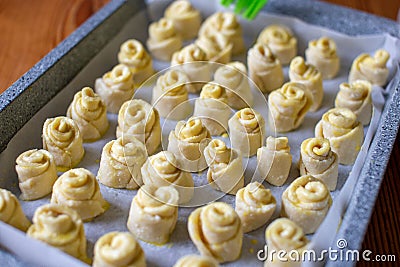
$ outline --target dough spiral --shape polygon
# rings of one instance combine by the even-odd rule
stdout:
[[[51,193],[54,182],[58,179],[57,171],[53,156],[48,151],[41,149],[32,149],[20,154],[16,160],[16,171],[18,175],[19,183],[19,187],[22,193],[21,198],[25,200],[33,200],[41,198]]]
[[[51,203],[58,204],[69,207],[77,212],[82,220],[87,221],[105,212],[108,207],[108,203],[103,198],[97,181],[94,175],[89,171],[83,168],[76,169],[71,169],[60,176],[53,186],[53,191],[51,199]]]
[[[67,170],[72,168],[79,164],[84,155],[83,141],[82,136],[76,123],[71,119],[61,116],[54,118],[50,118],[45,121],[42,134],[43,148],[48,151],[53,155],[56,166],[61,170]]]
[[[146,147],[148,156],[154,154],[160,145],[161,141],[161,128],[159,115],[157,110],[153,108],[150,104],[140,99],[134,99],[124,103],[119,112],[118,117],[118,124],[116,132],[117,138],[128,135],[132,135],[137,138],[140,142],[144,143]]]
[[[235,200],[235,210],[240,218],[243,226],[243,232],[245,233],[250,232],[261,227],[266,224],[273,214],[276,208],[276,200],[272,194],[270,189],[266,189],[263,185],[257,182],[253,182],[238,191]]]
[[[67,111],[67,116],[75,121],[78,127],[84,141],[88,142],[95,141],[101,138],[106,132],[108,130],[109,124],[107,117],[107,112],[105,103],[101,100],[100,96],[94,93],[90,87],[84,87],[83,89],[75,94],[74,98]]]
[[[147,158],[147,153],[145,145],[131,135],[124,136],[112,141],[108,142],[103,148],[100,162],[100,166],[97,175],[99,182],[109,187],[116,188],[136,189],[143,184],[142,177],[140,170]]]
[[[306,234],[314,233],[322,222],[326,215],[332,203],[332,199],[329,190],[323,182],[310,175],[305,175],[294,180],[286,190],[282,193],[282,208],[281,212],[283,216],[287,217],[299,225],[303,229]]]
[[[178,192],[171,186],[165,186],[157,188],[151,185],[143,185],[138,191],[137,195],[133,198],[130,209],[127,224],[128,230],[138,238],[146,242],[161,245],[167,242],[176,225],[178,213]]]
[[[132,267],[146,267],[145,255],[140,245],[136,240],[133,235],[127,232],[109,232],[98,239],[95,244],[94,251],[94,256],[93,267],[117,267],[121,266]]]
[[[23,211],[17,198],[9,191],[5,189],[0,188],[0,220],[24,232],[28,229],[31,224],[29,220],[26,217]]]
[[[219,267],[219,264],[212,258],[204,256],[194,255],[187,255],[181,258],[177,261],[173,267]]]
[[[226,64],[231,61],[232,49],[233,46],[225,36],[219,33],[210,33],[208,32],[200,36],[194,43],[203,50],[206,54],[208,60],[212,62],[217,62],[222,64]]]
[[[240,255],[242,246],[243,234],[242,224],[239,217],[231,206],[222,202],[215,202],[202,207],[198,208],[191,213],[188,220],[188,230],[191,239],[201,254],[201,255],[211,257],[221,263],[235,261]]]

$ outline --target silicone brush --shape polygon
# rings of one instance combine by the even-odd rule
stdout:
[[[255,18],[262,8],[268,1],[269,0],[221,0],[221,4],[226,7],[230,6],[231,4],[235,4],[234,11],[235,13],[241,15],[245,18],[249,20],[253,20]]]

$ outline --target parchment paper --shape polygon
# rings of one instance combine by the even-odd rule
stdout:
[[[299,148],[302,141],[314,135],[314,127],[324,112],[333,107],[334,100],[340,83],[346,81],[352,60],[362,52],[373,53],[376,49],[383,48],[390,52],[391,58],[388,64],[392,76],[400,56],[396,47],[400,46],[399,40],[388,35],[378,35],[351,37],[326,29],[308,24],[293,18],[262,13],[253,21],[241,20],[247,49],[253,44],[258,34],[265,26],[275,23],[284,24],[292,28],[298,39],[298,53],[302,56],[309,40],[328,35],[336,41],[342,64],[338,77],[329,81],[324,81],[325,96],[321,109],[314,113],[308,113],[303,124],[298,130],[285,134],[289,139],[293,161],[292,167],[288,181],[280,188],[264,183],[266,187],[271,189],[278,205],[273,218],[279,216],[281,195],[284,190],[299,174],[296,167],[299,156]],[[18,196],[20,195],[17,176],[14,169],[16,156],[29,149],[42,147],[41,138],[42,125],[47,118],[65,114],[74,94],[85,86],[94,86],[95,79],[111,69],[117,62],[117,53],[122,42],[132,37],[146,43],[148,18],[157,19],[161,17],[166,3],[155,1],[150,4],[150,17],[145,12],[141,12],[127,22],[126,26],[64,89],[41,110],[15,135],[4,152],[0,154],[0,187],[8,189]],[[88,243],[88,254],[92,257],[93,245],[100,236],[111,231],[127,231],[126,223],[131,201],[137,191],[111,189],[100,185],[104,197],[111,205],[110,209],[94,220],[84,224]],[[139,241],[145,252],[148,266],[172,266],[181,256],[198,252],[189,237],[187,230],[187,218],[194,208],[180,208],[178,222],[169,243],[163,246],[155,246]],[[46,264],[46,257],[39,257],[29,248],[35,246],[36,242],[22,236],[0,222],[0,242],[11,250],[20,249],[19,255],[26,260],[32,259],[36,263]],[[244,235],[242,253],[240,259],[225,266],[240,266],[244,265],[263,266],[256,256],[258,250],[262,249],[265,243],[265,227]],[[84,167],[97,174],[102,147],[109,141],[115,138],[117,116],[109,113],[110,127],[103,139],[93,143],[84,143],[86,154],[79,167]],[[222,9],[216,2],[198,0],[192,1],[195,7],[200,9],[204,18],[216,10]],[[20,201],[25,214],[31,219],[36,208],[51,201],[49,196],[43,199],[29,202]],[[338,189],[332,193],[334,202],[353,167],[340,165],[339,171]],[[260,179],[257,174],[253,175],[256,165],[255,155],[248,162],[245,175],[246,184],[253,179]],[[69,257],[56,251],[52,255],[52,262],[64,266],[72,266],[66,262]],[[256,101],[254,108],[266,117],[265,100],[254,92]],[[150,103],[152,87],[139,89],[135,98],[143,98]],[[195,194],[194,202],[198,201],[202,196],[211,197],[221,196],[218,192],[206,187],[201,195]],[[167,136],[174,127],[176,122],[165,122],[163,130],[163,144],[166,148]],[[195,185],[205,184],[206,171],[194,177]],[[154,61],[155,69],[161,70],[169,66],[169,63]],[[10,247],[6,243],[13,239],[13,235],[18,235],[18,246]],[[234,196],[224,196],[220,199],[234,206]],[[246,53],[233,59],[246,62]],[[379,98],[385,92],[380,88],[375,88]],[[288,82],[287,68],[285,68],[285,77]],[[321,246],[329,246],[328,240]],[[72,261],[75,267],[80,264]],[[363,144],[366,149],[369,144]],[[363,164],[362,158],[359,164]],[[352,185],[348,190],[352,190]]]

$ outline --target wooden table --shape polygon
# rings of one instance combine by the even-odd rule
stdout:
[[[23,0],[0,0],[0,93],[8,87],[25,72],[30,68],[91,15],[110,0],[33,0],[29,1]],[[399,235],[400,223],[399,217],[400,211],[398,192],[400,192],[400,139],[398,136],[383,182],[363,244],[363,249],[368,249],[377,254],[396,254],[397,261],[400,262],[400,239]],[[328,2],[336,3],[390,18],[395,20],[400,6],[400,0],[329,0]],[[360,262],[359,266],[368,266],[374,263]]]

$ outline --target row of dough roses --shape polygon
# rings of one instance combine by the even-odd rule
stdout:
[[[201,260],[213,262],[224,262],[233,261],[240,257],[243,236],[243,232],[262,226],[268,221],[275,209],[276,202],[269,189],[265,189],[261,184],[254,182],[239,190],[236,200],[235,210],[227,204],[222,202],[215,202],[194,210],[189,217],[188,228],[190,237],[204,258],[196,256],[192,260]],[[332,202],[329,192],[323,182],[311,176],[302,176],[295,180],[282,195],[282,214],[291,219],[278,219],[269,225],[266,231],[267,243],[275,248],[286,249],[291,249],[291,242],[298,243],[301,235],[301,245],[293,249],[305,249],[308,241],[303,234],[314,232],[325,216]],[[171,186],[155,187],[151,185],[144,185],[139,190],[137,195],[133,198],[128,218],[127,227],[135,237],[147,242],[161,244],[167,242],[176,225],[178,210],[179,192]],[[86,254],[86,240],[83,225],[79,212],[83,210],[75,205],[48,204],[38,208],[34,213],[33,223],[27,231],[28,236],[35,238],[56,247],[73,256],[86,262],[90,261]],[[96,242],[94,256],[94,266],[104,266],[105,261],[115,266],[120,266],[122,262],[136,262],[144,265],[144,253],[133,237],[126,233],[117,233],[113,232],[105,235]],[[4,210],[13,212],[8,223],[25,231],[30,224],[24,215],[17,199],[8,190],[0,190],[1,196],[6,201]],[[92,176],[91,180],[96,183],[94,176],[84,169],[74,169],[66,172],[71,179],[84,176]],[[116,256],[111,256],[110,248],[102,250],[102,246],[106,247],[111,245],[112,250],[117,251]],[[294,235],[279,234],[286,230]],[[65,180],[70,178],[61,178]]]

